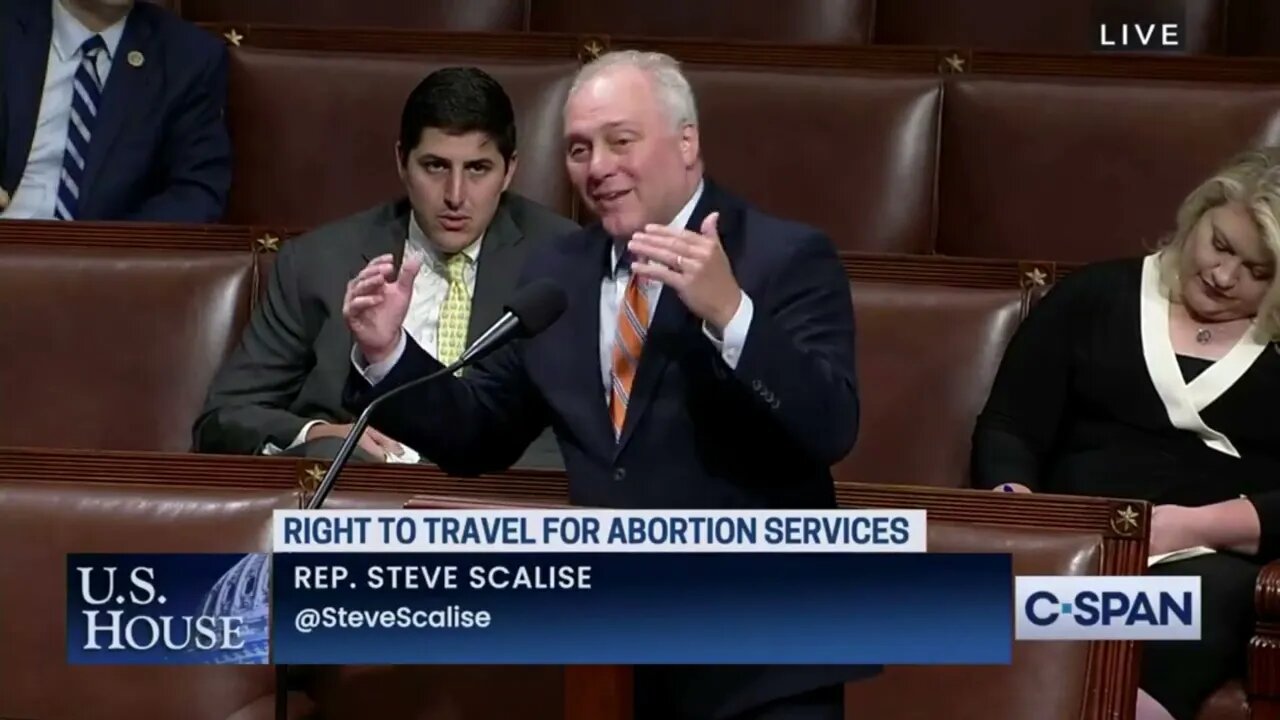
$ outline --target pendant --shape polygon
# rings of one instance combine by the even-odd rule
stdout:
[[[1203,345],[1208,343],[1212,338],[1212,334],[1210,330],[1206,328],[1200,328],[1195,335],[1196,342]]]

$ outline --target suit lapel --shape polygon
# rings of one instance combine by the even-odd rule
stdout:
[[[615,444],[607,403],[600,356],[600,306],[602,282],[610,256],[611,241],[598,224],[582,233],[582,245],[576,249],[581,261],[573,263],[564,288],[570,303],[564,318],[566,328],[560,348],[574,389],[570,396],[586,398],[587,417],[581,419],[581,427],[589,447],[600,448],[605,455],[611,452]]]
[[[20,181],[34,136],[48,61],[52,28],[51,5],[26,2],[20,2],[4,33],[9,42],[1,49],[3,62],[4,110],[0,115],[4,125],[0,127],[4,134],[3,165],[0,169],[0,187],[12,194]]]
[[[622,432],[617,443],[616,453],[620,453],[634,433],[658,391],[663,373],[673,358],[680,354],[691,337],[701,333],[701,321],[690,312],[675,290],[664,287],[650,324],[633,387]],[[721,214],[718,224],[722,244],[732,260],[736,255],[732,247],[737,241],[737,213],[731,199],[721,193],[708,178],[700,199],[686,226],[688,230],[698,231],[705,217],[718,210]]]
[[[353,268],[350,274],[353,278],[367,263],[376,257],[390,253],[394,256],[394,263],[398,268],[402,258],[408,231],[408,224],[411,220],[411,207],[406,197],[387,207],[379,218],[370,228],[361,245],[361,255],[362,261],[359,267]]]
[[[521,271],[520,254],[515,251],[518,244],[523,238],[523,233],[512,217],[505,201],[500,203],[483,240],[477,262],[475,288],[469,319],[467,342],[471,343],[493,323],[502,313],[504,304],[510,300],[508,296],[517,283]]]
[[[137,121],[137,115],[153,105],[148,96],[149,87],[155,82],[161,63],[152,46],[153,28],[151,19],[145,9],[140,6],[133,8],[112,61],[111,69],[102,93],[101,108],[92,132],[82,188],[81,215],[86,215],[84,204],[93,200],[93,189],[113,145],[124,127]],[[142,63],[137,67],[128,60],[132,53],[138,53]]]

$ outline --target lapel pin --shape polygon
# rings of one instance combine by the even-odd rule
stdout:
[[[144,63],[145,59],[143,54],[139,51],[134,50],[128,53],[127,59],[129,64],[134,67],[141,67]]]

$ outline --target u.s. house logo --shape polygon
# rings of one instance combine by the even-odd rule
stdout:
[[[68,660],[73,663],[239,664],[264,664],[268,661],[270,560],[267,554],[212,554],[204,555],[71,555],[69,573]]]

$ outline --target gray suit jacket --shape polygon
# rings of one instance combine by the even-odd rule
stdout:
[[[349,423],[355,418],[341,406],[341,392],[350,368],[352,339],[341,312],[346,283],[374,257],[391,252],[401,261],[411,209],[406,198],[345,218],[283,243],[262,297],[237,347],[216,375],[193,431],[196,452],[259,455],[268,443],[285,449],[309,420]],[[575,223],[509,191],[503,197],[481,247],[467,341],[471,342],[498,318],[513,292],[526,256],[536,246],[579,229]],[[549,431],[531,445],[519,466],[560,468],[564,465]]]

